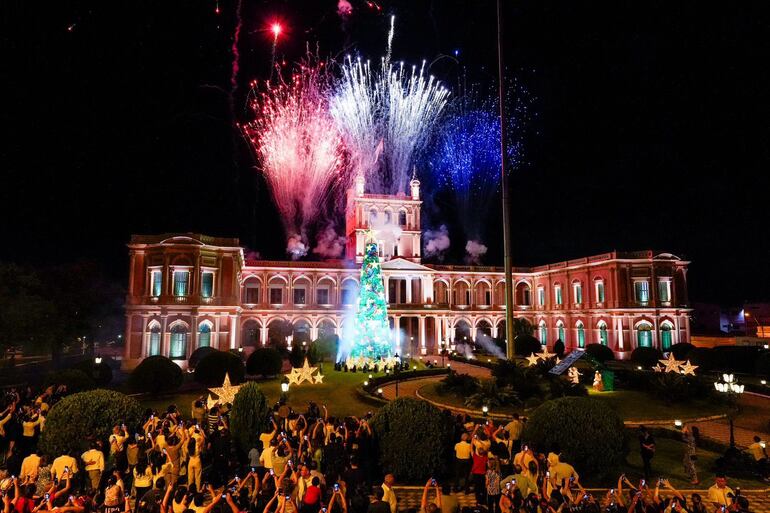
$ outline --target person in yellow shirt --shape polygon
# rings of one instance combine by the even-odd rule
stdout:
[[[766,443],[758,436],[753,436],[753,443],[748,446],[748,451],[753,458],[757,466],[758,471],[762,475],[763,479],[768,480],[767,470],[768,456],[766,449]]]
[[[71,479],[78,471],[77,460],[69,454],[65,454],[55,458],[51,466],[51,477],[61,480],[66,470]]]
[[[88,475],[89,482],[91,491],[98,490],[101,479],[102,472],[104,471],[104,456],[102,452],[98,447],[96,443],[92,443],[89,450],[85,452],[81,455],[81,459],[85,465],[84,468]]]
[[[708,491],[707,501],[711,503],[716,508],[721,508],[721,506],[729,507],[732,503],[732,499],[735,495],[733,490],[727,486],[727,477],[723,474],[717,474],[714,485],[709,488]]]
[[[22,462],[19,478],[22,481],[28,480],[28,482],[33,482],[37,480],[39,468],[40,468],[41,457],[34,452],[25,458]]]

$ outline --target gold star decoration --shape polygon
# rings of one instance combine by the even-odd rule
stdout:
[[[665,366],[665,372],[679,372],[679,368],[682,364],[682,362],[675,359],[673,353],[669,353],[668,359],[662,359],[658,361]]]
[[[218,401],[212,398],[211,394],[209,394],[207,398],[207,409],[209,409],[209,410],[215,406],[218,402]]]
[[[659,363],[655,363],[657,364],[652,368],[655,372],[659,372],[658,373],[663,371],[663,368]]]
[[[534,353],[533,352],[530,356],[525,358],[529,363],[529,366],[533,366],[537,364],[540,358]]]
[[[233,404],[234,398],[241,386],[242,385],[231,385],[229,375],[227,372],[224,381],[221,387],[208,389],[219,397],[219,402],[224,404],[228,403]]]
[[[688,359],[685,364],[683,364],[680,366],[682,374],[685,375],[690,375],[695,376],[695,372],[694,372],[698,367],[699,366],[692,365]]]
[[[541,353],[537,353],[536,356],[541,359],[546,360],[552,357],[556,356],[555,353],[551,353],[549,352],[547,347],[545,346],[544,345],[543,350]]]
[[[298,385],[306,381],[312,384],[315,383],[322,383],[323,377],[317,367],[310,367],[307,357],[305,360],[303,366],[298,368],[294,367],[291,370],[286,376],[289,380],[289,384],[296,384]],[[317,373],[315,377],[313,373]]]

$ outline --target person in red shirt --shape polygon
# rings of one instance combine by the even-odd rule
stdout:
[[[310,487],[308,486],[302,499],[301,513],[318,513],[320,506],[322,492],[320,486],[320,481],[318,477],[313,477]]]
[[[479,505],[485,504],[486,498],[485,474],[486,476],[488,458],[486,449],[480,448],[472,454],[473,461],[471,470],[471,474],[473,479],[474,492],[478,506]]]

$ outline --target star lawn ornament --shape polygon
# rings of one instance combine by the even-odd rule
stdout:
[[[660,373],[658,372],[663,372],[664,368],[658,363],[656,363],[656,364],[653,368],[654,371]]]
[[[234,398],[241,386],[242,385],[231,385],[229,375],[227,372],[224,381],[221,387],[208,389],[219,397],[219,402],[223,404],[229,403],[232,404],[234,400]]]
[[[555,353],[551,353],[549,352],[547,347],[545,346],[544,345],[542,353],[537,353],[536,356],[541,359],[546,360],[552,357],[556,356]]]
[[[690,375],[695,376],[695,372],[694,372],[698,367],[699,366],[692,365],[688,359],[686,363],[681,365],[681,370],[683,375]]]
[[[320,374],[320,372],[314,376],[314,383],[316,384],[323,383],[323,381],[324,375]]]
[[[296,384],[298,385],[307,380],[310,384],[322,382],[323,377],[317,367],[311,367],[306,356],[303,366],[298,368],[294,367],[291,370],[286,376],[289,380],[289,384]],[[312,375],[317,372],[317,375]]]
[[[673,353],[669,353],[668,359],[662,359],[658,361],[665,366],[665,372],[674,372],[679,373],[679,368],[683,362],[676,360]]]
[[[530,366],[538,365],[537,364],[540,358],[534,353],[533,352],[530,356],[525,358],[529,363],[529,367]]]
[[[218,401],[213,399],[210,393],[207,398],[207,409],[210,410],[217,404],[218,404]]]

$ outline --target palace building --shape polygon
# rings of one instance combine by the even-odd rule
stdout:
[[[126,303],[125,367],[132,368],[149,355],[166,355],[185,367],[187,358],[198,347],[251,350],[274,341],[311,341],[322,335],[339,334],[355,306],[366,231],[375,226],[398,225],[397,237],[379,241],[390,322],[404,354],[436,354],[443,347],[484,336],[505,337],[504,273],[502,267],[422,264],[421,259],[420,182],[412,179],[409,195],[378,195],[364,193],[364,181],[360,178],[348,194],[346,221],[347,248],[344,260],[312,261],[247,260],[238,239],[192,234],[133,235],[129,244],[130,274]],[[550,348],[560,338],[568,350],[596,343],[607,345],[621,357],[639,346],[665,348],[690,339],[690,312],[686,281],[688,263],[672,254],[647,251],[613,252],[528,268],[514,268],[514,316],[527,319],[535,328],[535,336]]]

